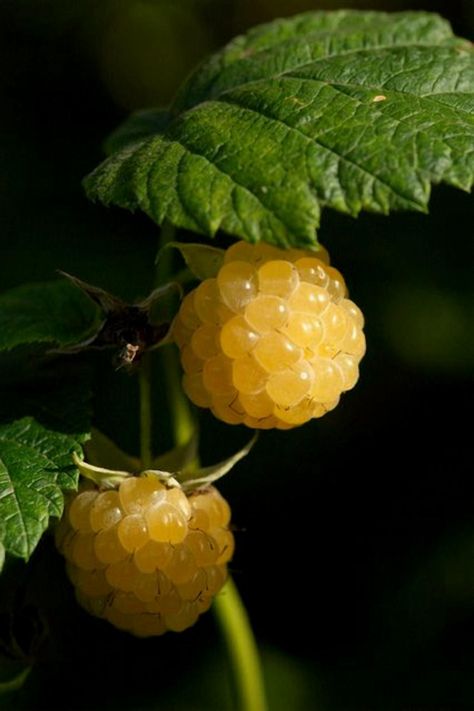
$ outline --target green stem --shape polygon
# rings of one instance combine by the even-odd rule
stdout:
[[[192,437],[196,428],[196,424],[188,401],[183,395],[181,384],[181,375],[178,363],[176,350],[174,346],[167,346],[162,349],[162,355],[166,376],[166,382],[172,422],[174,441],[175,446],[186,444]]]
[[[153,460],[152,443],[152,417],[151,394],[151,355],[148,353],[143,356],[140,366],[139,373],[140,407],[140,456],[144,468],[151,468]]]
[[[239,703],[238,708],[242,711],[266,711],[267,707],[260,657],[247,612],[233,580],[229,578],[221,592],[215,598],[213,608],[224,638],[232,668],[238,693]]]
[[[168,249],[161,252],[166,245],[174,240],[175,236],[175,227],[167,221],[165,221],[161,229],[159,243],[159,248],[156,261],[155,278],[155,285],[159,286],[165,283],[169,280],[172,267],[173,257],[173,250]]]

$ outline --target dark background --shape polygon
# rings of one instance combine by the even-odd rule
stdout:
[[[471,198],[450,188],[434,188],[430,216],[401,214],[385,218],[366,214],[356,221],[331,213],[324,216],[320,237],[348,281],[352,296],[366,314],[368,348],[358,385],[327,417],[289,433],[264,433],[252,454],[223,481],[221,488],[232,504],[238,547],[232,566],[262,649],[272,711],[450,711],[474,709],[474,501],[472,479],[472,367],[474,360],[471,240],[474,210]],[[308,0],[100,0],[0,0],[0,156],[0,289],[53,277],[59,267],[134,301],[151,288],[158,230],[146,217],[87,204],[79,182],[101,159],[101,141],[131,109],[166,104],[194,63],[238,33],[259,22],[308,9],[424,9],[442,12],[461,36],[474,37],[474,9],[472,1],[319,2]],[[188,632],[152,640],[135,640],[84,614],[75,604],[58,555],[46,539],[28,568],[15,566],[0,584],[2,606],[7,604],[12,579],[27,581],[28,593],[50,631],[23,690],[0,698],[0,708],[33,711],[40,709],[96,710],[226,711],[232,694],[220,640],[210,613]],[[136,380],[114,371],[108,354],[97,358],[96,423],[130,452],[138,449]],[[248,439],[248,431],[226,427],[202,415],[202,457],[207,464],[229,454]],[[166,407],[156,361],[156,440],[161,448],[169,445]]]

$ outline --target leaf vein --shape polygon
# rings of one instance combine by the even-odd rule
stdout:
[[[276,218],[286,230],[286,227],[284,223],[273,210],[272,208],[265,204],[261,198],[253,191],[248,187],[236,180],[236,178],[230,173],[222,169],[222,167],[218,166],[214,163],[203,153],[198,151],[194,148],[193,149],[189,148],[183,140],[176,141],[176,143],[185,149],[190,154],[203,159],[217,171],[227,178],[231,180],[231,182],[242,189],[257,201],[261,206],[265,212],[267,212]]]
[[[324,78],[316,77],[301,76],[292,72],[281,76],[280,79],[299,79],[303,81],[322,83],[333,88],[343,86],[361,89],[369,89],[375,92],[380,91],[381,86],[351,82],[344,82],[338,81],[333,83]],[[474,115],[464,109],[456,107],[455,109],[451,105],[433,98],[438,95],[444,95],[451,92],[442,92],[426,94],[412,94],[401,89],[393,89],[391,88],[387,91],[395,95],[399,94],[410,98],[411,99],[415,98],[422,101],[431,101],[441,106],[450,108],[457,113],[458,111],[466,114],[472,119]],[[474,93],[468,92],[455,92],[455,96],[460,94],[474,97]],[[350,97],[355,100],[360,101],[355,97]],[[470,128],[472,127],[470,123],[466,123]],[[267,81],[265,80],[255,80],[258,81]],[[348,93],[344,95],[350,96]]]
[[[7,467],[1,456],[0,459],[0,465],[1,469],[0,474],[4,476],[9,483],[14,501],[17,511],[16,515],[12,513],[11,517],[19,521],[20,526],[23,532],[24,538],[26,542],[26,555],[28,555],[31,549],[31,541],[22,513],[19,500],[12,480]]]
[[[412,205],[417,209],[424,207],[423,203],[415,200],[411,197],[404,194],[388,182],[378,175],[373,174],[361,165],[347,156],[342,155],[332,148],[321,141],[320,137],[314,136],[312,137],[308,136],[299,129],[291,125],[279,118],[263,113],[263,111],[257,111],[237,101],[230,101],[227,97],[224,103],[234,104],[243,110],[251,112],[256,115],[284,126],[290,132],[294,132],[303,137],[305,141],[316,144],[334,156],[338,162],[342,162],[351,165],[365,174],[373,181],[377,181],[385,187],[389,189],[392,193]],[[223,101],[221,97],[218,101]]]

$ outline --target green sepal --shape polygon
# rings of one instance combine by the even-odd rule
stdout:
[[[188,268],[191,272],[198,280],[202,281],[206,279],[215,277],[222,266],[224,262],[225,250],[204,244],[196,243],[187,243],[174,241],[167,243],[157,255],[157,264],[162,257],[164,251],[170,248],[177,249],[183,258]]]
[[[96,486],[102,489],[110,489],[117,488],[123,480],[132,476],[149,476],[156,477],[168,487],[176,486],[188,491],[206,486],[221,478],[231,470],[235,465],[249,453],[257,440],[257,432],[248,443],[232,456],[214,465],[196,468],[195,464],[197,457],[197,442],[194,437],[184,447],[177,447],[164,455],[155,459],[152,467],[137,471],[122,469],[114,469],[93,464],[85,461],[75,451],[73,455],[73,462],[80,472],[85,478],[94,482]],[[110,459],[120,464],[130,464],[134,467],[137,461],[122,452],[102,434],[98,439],[96,434],[96,439],[99,443],[101,457],[110,454]],[[159,463],[178,464],[180,466],[169,471],[158,467]]]
[[[85,462],[77,453],[73,453],[73,461],[82,476],[92,482],[101,489],[113,489],[119,486],[124,479],[131,477],[133,473],[129,471],[111,469],[102,467]]]
[[[176,478],[180,483],[183,489],[187,491],[193,490],[211,484],[221,478],[226,474],[251,451],[258,438],[258,433],[256,432],[250,441],[237,452],[231,456],[214,465],[203,467],[188,471],[176,472]]]

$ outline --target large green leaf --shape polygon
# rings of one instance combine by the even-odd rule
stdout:
[[[81,449],[73,437],[44,428],[33,418],[27,417],[8,424],[0,426],[0,519],[4,521],[5,527],[3,543],[7,552],[21,558],[28,559],[48,525],[50,516],[61,516],[64,502],[62,490],[74,489],[77,485],[78,472],[72,461],[72,453]]]
[[[47,343],[58,346],[67,346],[83,342],[96,333],[100,327],[103,317],[98,307],[80,290],[67,280],[58,280],[50,282],[27,284],[0,294],[0,351],[5,351],[21,345]]]
[[[454,37],[448,23],[434,13],[392,13],[341,11],[309,13],[255,28],[245,36],[239,37],[201,66],[183,86],[168,116],[157,111],[155,124],[150,115],[133,117],[119,132],[118,150],[85,180],[89,197],[130,209],[140,208],[159,224],[165,221],[212,236],[220,229],[249,240],[301,246],[314,243],[322,207],[330,207],[356,216],[362,209],[386,214],[393,209],[426,211],[432,183],[444,182],[468,191],[474,176],[474,57],[471,43]]]

